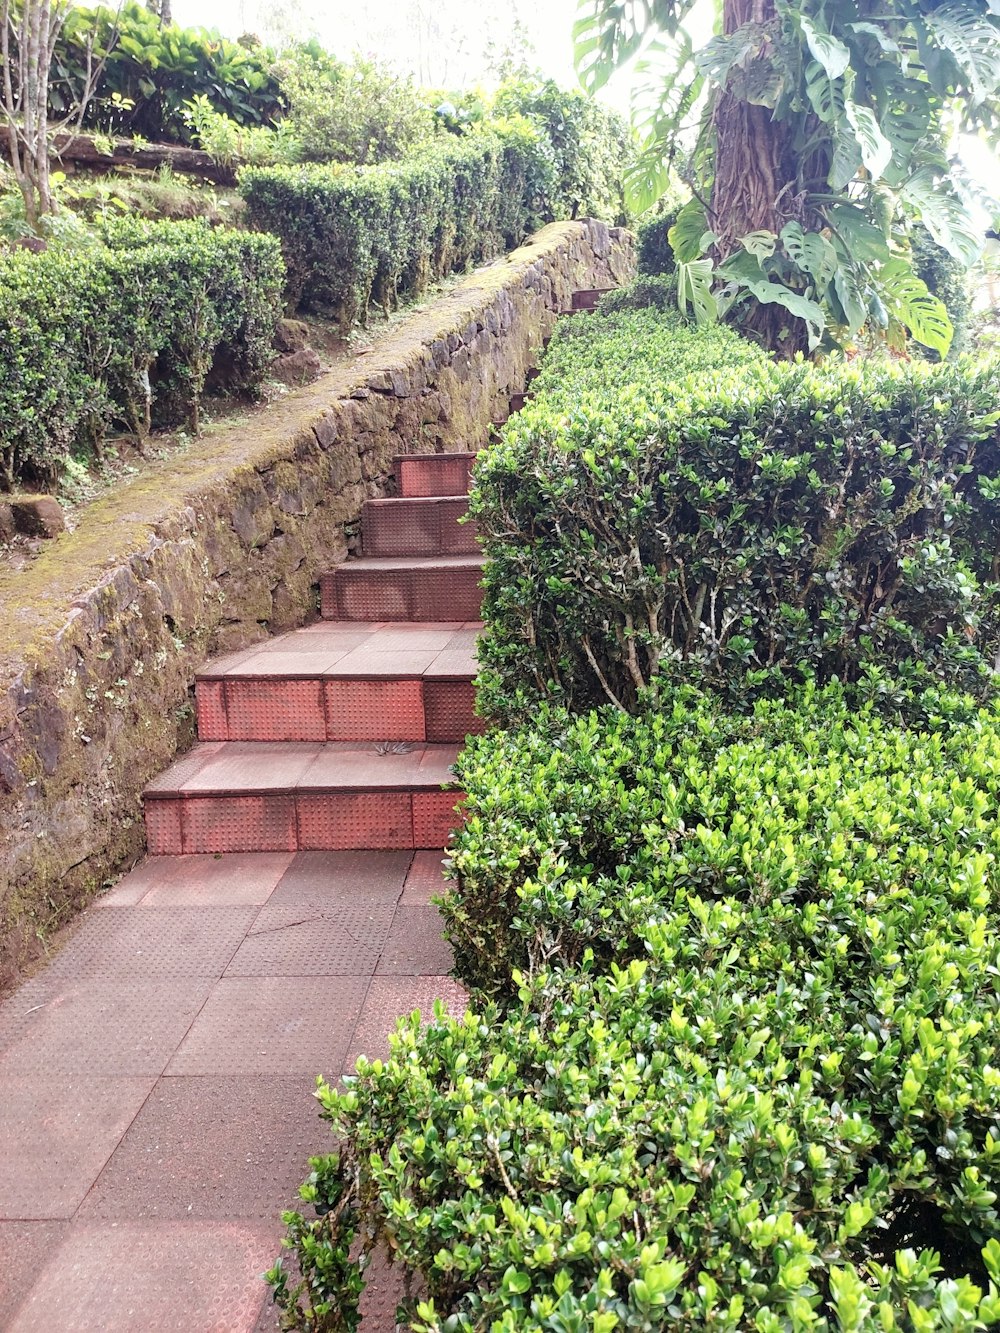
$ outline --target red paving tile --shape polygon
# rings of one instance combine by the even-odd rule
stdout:
[[[154,1077],[128,1079],[47,1075],[0,1075],[0,1220],[52,1220],[72,1217],[154,1085]]]
[[[167,1069],[168,1075],[306,1075],[336,1072],[340,1068],[362,1006],[369,976],[286,977],[266,975],[225,978],[217,984]]]
[[[394,904],[369,904],[303,908],[295,906],[265,908],[252,934],[241,944],[226,972],[226,977],[312,977],[371,976],[392,923]]]
[[[144,906],[238,906],[259,904],[265,901],[292,862],[293,852],[271,853],[232,853],[227,855],[211,854],[150,858],[128,875],[111,891],[95,902],[94,906],[132,906],[140,903]]]
[[[291,795],[282,792],[263,795],[223,795],[202,797],[182,795],[173,802],[155,801],[153,805],[173,804],[178,810],[182,828],[182,850],[186,853],[292,851],[298,848],[295,801]]]
[[[377,976],[371,982],[343,1069],[345,1075],[353,1074],[358,1057],[365,1056],[370,1060],[386,1058],[389,1052],[388,1034],[395,1030],[398,1019],[419,1010],[424,1024],[433,1021],[435,1000],[442,1000],[451,1016],[460,1017],[467,1009],[467,993],[460,983],[446,975],[422,976]]]
[[[205,978],[172,977],[169,981],[60,980],[47,974],[22,986],[0,1009],[0,1076],[15,1074],[80,1074],[122,1077],[161,1073],[208,997],[212,982]]]
[[[295,905],[299,906],[359,901],[374,901],[394,903],[399,899],[413,859],[410,851],[303,851],[295,855],[272,895],[274,904]]]
[[[17,1309],[38,1273],[59,1246],[67,1233],[69,1224],[61,1222],[25,1222],[9,1221],[0,1223],[0,1329],[10,1330]]]
[[[121,1219],[269,1219],[273,1224],[295,1196],[309,1156],[331,1149],[330,1127],[320,1120],[313,1077],[210,1076],[161,1078],[88,1195],[77,1217],[82,1221]]]
[[[302,794],[296,800],[298,823],[298,847],[304,850],[345,850],[361,848],[394,850],[413,848],[412,797],[407,791],[391,791],[382,793]]]
[[[325,681],[325,703],[327,734],[330,740],[424,740],[424,711],[422,687],[419,680],[394,679],[384,680],[348,680]]]
[[[153,907],[141,909],[105,908],[89,912],[46,970],[46,977],[105,980],[130,978],[138,981],[170,977],[220,977],[257,915],[257,907],[245,907]]]
[[[378,963],[377,976],[445,976],[451,971],[453,964],[452,950],[442,936],[442,925],[438,909],[433,906],[406,906],[400,905],[397,909]]]
[[[134,1222],[125,1228],[112,1222],[76,1226],[46,1266],[11,1326],[11,1333],[251,1333],[260,1314],[267,1290],[259,1275],[274,1261],[281,1229],[272,1223],[182,1221],[178,1222]]]
[[[400,901],[401,905],[410,906],[430,905],[432,898],[446,892],[450,881],[445,879],[446,868],[443,854],[435,851],[416,851],[414,855],[404,883],[403,892]]]

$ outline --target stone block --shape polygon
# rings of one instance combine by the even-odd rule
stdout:
[[[54,497],[47,495],[14,496],[9,503],[10,509],[16,530],[26,536],[52,538],[64,531],[66,527],[65,518],[61,507]]]

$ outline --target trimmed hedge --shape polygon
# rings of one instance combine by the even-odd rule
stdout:
[[[783,690],[796,681],[840,679],[898,709],[919,685],[933,680],[985,695],[992,690],[1000,624],[994,555],[998,547],[1000,361],[939,366],[881,361],[778,364],[727,328],[694,329],[672,313],[642,310],[564,322],[553,340],[531,401],[478,460],[472,505],[486,552],[482,709],[497,720],[528,716],[543,697],[583,709],[611,700],[629,711],[645,705],[664,678],[705,682],[733,701]]]
[[[286,1216],[305,1285],[293,1285],[280,1267],[270,1275],[289,1327],[354,1328],[360,1277],[347,1252],[382,1241],[416,1281],[403,1323],[416,1330],[727,1330],[970,1330],[1000,1323],[1000,1071],[999,729],[996,715],[958,706],[957,716],[909,733],[869,711],[852,718],[835,690],[788,705],[762,704],[751,719],[732,720],[716,702],[682,692],[662,717],[549,717],[540,731],[478,741],[462,763],[472,816],[454,856],[460,884],[451,922],[471,903],[492,913],[498,931],[472,938],[463,924],[457,957],[466,979],[482,985],[519,951],[527,965],[502,1009],[480,1000],[464,1020],[402,1021],[388,1062],[363,1062],[345,1093],[322,1085],[319,1095],[342,1149],[316,1161],[302,1196],[317,1212]],[[514,902],[513,950],[503,942],[504,916]]]
[[[538,220],[533,208],[539,149],[538,137],[526,126],[509,125],[468,134],[460,138],[446,137],[400,162],[362,168],[315,166],[248,168],[240,174],[240,188],[253,226],[280,237],[288,272],[288,304],[334,316],[344,329],[365,318],[373,300],[388,311],[400,298],[418,296],[432,280],[494,256],[504,248],[518,244]]]
[[[99,452],[104,435],[118,426],[143,435],[153,422],[170,425],[187,418],[197,430],[201,394],[211,373],[218,386],[243,395],[255,394],[271,361],[273,335],[280,308],[283,269],[278,242],[272,237],[211,228],[201,223],[148,223],[124,221],[105,226],[101,243],[82,251],[49,250],[39,255],[20,250],[0,257],[0,444],[0,486],[11,487],[22,480],[51,485],[71,452]]]

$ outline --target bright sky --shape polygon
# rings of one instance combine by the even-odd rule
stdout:
[[[524,37],[533,46],[530,61],[565,86],[575,86],[572,53],[572,27],[577,7],[576,0],[507,0],[490,6],[474,0],[370,0],[360,3],[347,0],[174,0],[173,17],[183,25],[215,27],[232,38],[250,30],[270,41],[283,36],[317,36],[333,53],[346,58],[358,50],[413,74],[426,87],[471,86],[488,78],[489,44],[500,50],[514,43],[522,47]]]

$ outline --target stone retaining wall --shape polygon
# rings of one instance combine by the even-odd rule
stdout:
[[[52,927],[143,852],[140,791],[192,739],[192,679],[206,658],[300,624],[315,615],[318,574],[346,556],[353,542],[363,499],[392,492],[391,463],[396,454],[464,449],[482,442],[537,358],[543,338],[575,289],[616,285],[632,276],[631,235],[589,221],[550,225],[514,254],[474,273],[424,311],[411,315],[369,355],[337,368],[282,403],[166,462],[152,465],[135,481],[87,509],[77,530],[57,537],[25,572],[0,574],[0,985],[10,978]]]

